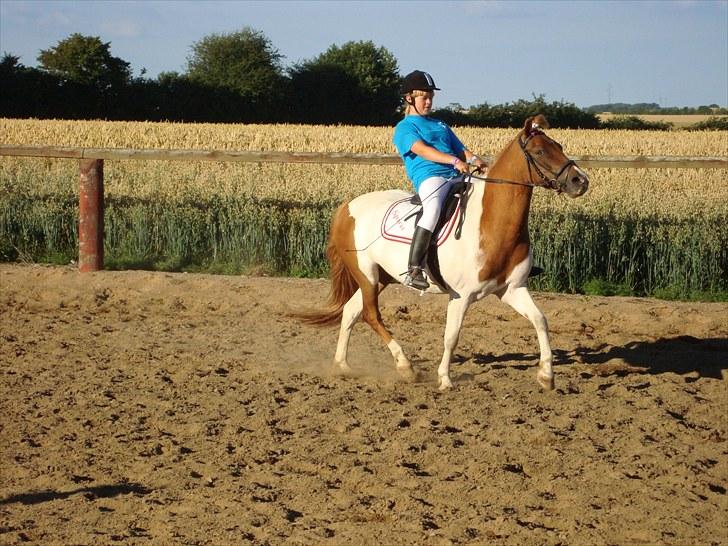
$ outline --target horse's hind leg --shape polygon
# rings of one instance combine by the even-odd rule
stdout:
[[[341,324],[335,357],[334,358],[334,364],[339,367],[342,372],[349,373],[351,369],[347,361],[348,346],[352,330],[355,324],[359,319],[361,315],[363,306],[362,303],[362,292],[359,288],[352,296],[344,306],[342,313]]]
[[[393,338],[382,322],[378,307],[378,294],[385,286],[380,284],[378,287],[374,287],[367,281],[362,288],[358,289],[343,307],[340,331],[334,361],[335,366],[339,367],[342,372],[348,373],[352,370],[347,360],[348,346],[352,330],[366,308],[364,320],[383,340],[394,357],[397,370],[403,377],[410,379],[414,377],[412,366],[399,345]]]
[[[516,288],[508,288],[500,297],[501,300],[509,305],[521,315],[529,319],[536,329],[540,350],[540,367],[537,377],[538,383],[546,390],[554,390],[554,377],[552,368],[553,358],[549,338],[547,321],[543,314],[534,302],[527,288],[523,286]]]
[[[411,364],[405,355],[401,347],[384,325],[381,316],[378,305],[378,295],[380,290],[377,284],[367,283],[360,284],[362,295],[363,315],[363,319],[381,338],[392,354],[395,361],[397,372],[404,378],[411,381],[415,379],[415,374]]]

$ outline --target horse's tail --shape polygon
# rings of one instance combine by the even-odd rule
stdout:
[[[345,262],[343,253],[348,249],[341,249],[338,241],[345,239],[353,243],[353,233],[348,237],[342,237],[342,232],[347,233],[353,229],[353,222],[348,209],[348,203],[344,203],[337,210],[332,221],[327,250],[327,256],[330,267],[330,277],[331,285],[326,309],[296,313],[295,316],[303,322],[314,326],[327,326],[335,324],[341,320],[343,307],[359,287],[353,275]],[[349,250],[353,252],[353,247]]]

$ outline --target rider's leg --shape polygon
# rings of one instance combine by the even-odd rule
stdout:
[[[427,253],[433,232],[439,219],[441,210],[450,188],[451,181],[442,177],[431,177],[420,184],[418,191],[423,207],[422,215],[417,224],[411,245],[408,266],[408,273],[403,284],[424,291],[429,285],[423,273]]]
[[[424,262],[431,239],[432,232],[418,225],[415,229],[410,249],[408,264],[408,272],[404,282],[405,285],[420,290],[425,290],[430,286],[423,273]]]

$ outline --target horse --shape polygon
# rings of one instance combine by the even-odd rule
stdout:
[[[431,246],[428,254],[435,256],[440,272],[433,271],[432,261],[427,269],[430,285],[426,292],[448,295],[443,355],[438,368],[439,390],[451,389],[450,363],[467,309],[474,302],[492,293],[531,322],[536,330],[540,351],[537,380],[543,389],[554,390],[553,359],[546,318],[534,302],[526,284],[532,267],[532,252],[529,240],[528,219],[533,187],[543,187],[576,198],[588,190],[589,179],[576,163],[565,155],[561,145],[547,135],[548,123],[543,115],[525,119],[524,126],[496,157],[485,177],[471,173],[466,207],[456,213],[461,216],[460,236],[434,237],[440,246]],[[360,317],[378,334],[393,356],[397,372],[405,379],[413,381],[416,375],[402,348],[382,321],[378,303],[379,294],[389,284],[400,282],[407,267],[409,246],[407,237],[386,237],[382,218],[398,203],[407,201],[413,195],[397,189],[363,194],[339,206],[331,222],[327,251],[331,283],[327,307],[298,315],[305,323],[319,326],[332,325],[341,321],[334,363],[344,374],[353,372],[347,361],[348,344],[353,327]],[[407,226],[411,237],[416,219],[399,216],[396,221]]]

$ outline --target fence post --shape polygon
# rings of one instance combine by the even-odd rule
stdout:
[[[103,159],[80,159],[79,209],[79,272],[86,272],[97,271],[103,269],[104,236],[104,198],[103,175]]]

